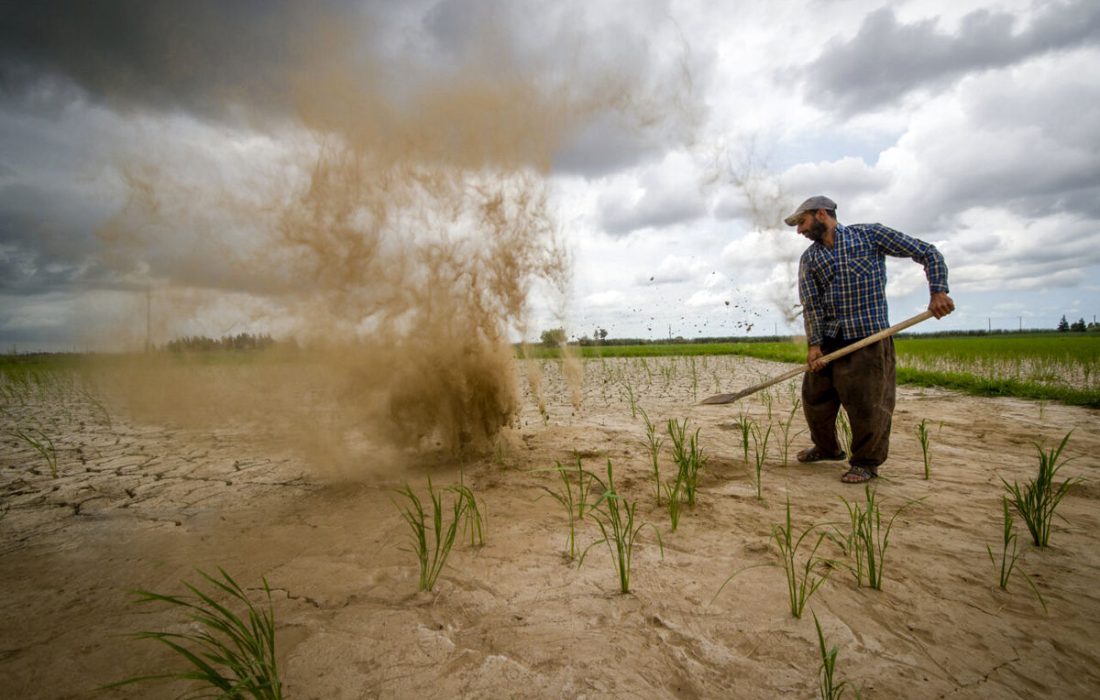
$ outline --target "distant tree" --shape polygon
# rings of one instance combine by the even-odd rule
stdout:
[[[564,329],[559,327],[543,331],[540,335],[540,339],[542,344],[547,347],[554,347],[562,345],[566,342],[566,333]]]
[[[1070,330],[1070,326],[1064,314],[1056,327],[1059,332],[1066,332]]]
[[[607,338],[608,332],[605,328],[597,327],[594,333],[594,336],[597,341],[601,343]]]
[[[1083,317],[1070,326],[1070,330],[1076,332],[1082,332],[1086,331],[1086,325]]]

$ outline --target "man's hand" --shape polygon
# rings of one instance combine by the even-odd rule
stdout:
[[[807,363],[812,371],[816,372],[822,370],[826,365],[826,363],[821,361],[823,354],[820,345],[814,345],[809,347],[807,358]]]
[[[928,308],[937,319],[939,319],[951,313],[956,308],[953,301],[945,292],[936,292],[931,295],[931,299]]]

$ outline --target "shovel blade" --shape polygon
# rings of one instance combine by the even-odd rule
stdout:
[[[753,392],[750,391],[743,391],[735,393],[726,393],[714,395],[700,401],[700,405],[707,405],[726,404],[734,402]]]

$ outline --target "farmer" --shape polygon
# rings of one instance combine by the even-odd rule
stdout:
[[[799,269],[799,292],[808,344],[807,362],[812,370],[803,376],[802,402],[813,445],[796,455],[800,462],[846,459],[836,436],[836,418],[842,405],[848,414],[852,433],[850,469],[841,479],[846,483],[864,483],[877,476],[878,468],[887,458],[895,396],[895,351],[892,338],[888,337],[827,364],[821,361],[822,356],[888,328],[885,255],[912,258],[924,267],[931,295],[928,308],[937,319],[952,312],[954,304],[948,293],[947,267],[935,246],[879,224],[840,224],[836,217],[837,204],[824,195],[808,198],[784,221],[812,242],[802,254]]]

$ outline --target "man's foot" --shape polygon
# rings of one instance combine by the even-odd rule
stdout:
[[[863,467],[853,466],[841,478],[842,483],[855,484],[866,483],[877,476],[875,473]]]
[[[799,462],[808,463],[822,461],[835,461],[844,460],[847,456],[842,449],[831,455],[823,452],[816,446],[798,452],[796,457]]]

